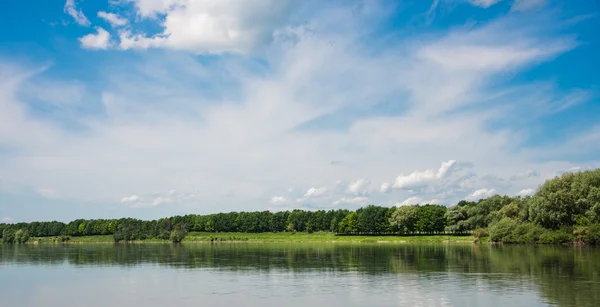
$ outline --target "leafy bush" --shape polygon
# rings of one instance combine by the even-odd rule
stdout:
[[[505,242],[505,238],[512,242],[512,238],[510,238],[514,229],[518,226],[518,222],[512,219],[508,218],[504,218],[497,222],[492,224],[489,228],[490,240],[494,242]]]
[[[29,239],[30,237],[29,232],[25,229],[20,229],[16,231],[14,235],[14,241],[17,243],[22,244],[26,243]]]
[[[584,236],[583,235],[583,240],[586,244],[599,245],[600,243],[600,224],[593,224],[588,227],[586,232]]]
[[[489,232],[488,231],[486,228],[481,228],[477,227],[473,232],[473,237],[477,240],[480,238],[484,237],[489,236]]]
[[[546,230],[545,229],[538,225],[532,224],[528,224],[528,230],[526,234],[524,236],[524,242],[529,243],[536,243],[540,241],[540,238],[542,234],[546,232]]]
[[[173,243],[179,243],[184,239],[187,234],[187,230],[185,224],[179,224],[175,226],[170,235],[170,238]]]
[[[573,236],[570,234],[560,230],[549,230],[540,235],[539,242],[545,244],[560,244],[569,243],[573,241]]]
[[[15,230],[10,228],[5,228],[3,231],[2,238],[2,242],[4,243],[11,244],[15,242]]]

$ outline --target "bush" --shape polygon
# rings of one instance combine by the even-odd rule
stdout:
[[[66,242],[70,240],[70,236],[59,236],[57,239],[58,242]]]
[[[560,230],[549,230],[540,235],[539,242],[545,244],[560,244],[569,243],[573,241],[573,237],[572,235]]]
[[[514,229],[518,226],[518,222],[512,219],[508,218],[504,218],[497,222],[492,224],[489,228],[490,240],[494,242],[505,242],[505,240],[513,241],[512,237],[512,233]]]
[[[175,226],[170,235],[170,238],[173,243],[179,243],[184,239],[187,234],[187,230],[185,224],[179,224]]]
[[[481,228],[477,227],[473,232],[473,237],[477,240],[480,238],[484,237],[489,236],[489,233],[487,229],[485,228]]]
[[[524,236],[524,242],[531,243],[535,243],[539,242],[541,235],[547,231],[539,225],[531,224],[527,224],[529,225],[527,233]]]
[[[17,243],[22,244],[26,243],[29,239],[30,237],[29,232],[25,229],[20,229],[16,231],[14,235],[14,241]]]
[[[5,228],[3,231],[2,238],[2,242],[4,243],[11,244],[15,242],[15,232],[13,229],[9,228]]]
[[[598,245],[600,245],[600,224],[593,224],[588,227],[586,232],[583,236],[583,242],[587,244]]]

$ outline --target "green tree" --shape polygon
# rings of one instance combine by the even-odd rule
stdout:
[[[2,235],[2,242],[5,243],[10,244],[15,243],[15,230],[9,227],[8,227],[4,229]]]
[[[389,212],[388,208],[372,205],[367,206],[367,207],[357,210],[358,218],[358,230],[360,233],[371,234],[378,234],[387,232],[390,230],[389,217]]]
[[[23,244],[27,242],[28,241],[30,237],[29,232],[25,229],[18,229],[14,234],[14,242],[16,243]]]
[[[395,228],[401,233],[406,234],[413,234],[416,230],[416,223],[419,217],[419,210],[418,206],[401,206],[393,212],[390,218],[390,224]]]
[[[186,236],[188,234],[186,224],[182,223],[180,223],[175,226],[170,235],[170,238],[173,243],[180,243]]]
[[[351,234],[358,233],[358,214],[355,212],[351,212],[343,218],[340,222],[338,226],[338,230],[340,233]]]

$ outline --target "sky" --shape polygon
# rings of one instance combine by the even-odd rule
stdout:
[[[568,1],[536,0],[430,0],[401,1],[367,0],[299,1],[265,0],[42,0],[7,1],[0,13],[0,157],[0,222],[131,217],[150,219],[176,215],[237,211],[357,208],[371,204],[390,206],[432,203],[450,206],[463,199],[476,200],[494,195],[524,196],[533,194],[542,182],[561,174],[600,167],[600,35],[600,2],[592,0]]]

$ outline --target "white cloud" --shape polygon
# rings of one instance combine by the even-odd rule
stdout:
[[[160,205],[172,203],[173,201],[171,198],[167,197],[158,197],[152,201],[152,206],[158,206]]]
[[[444,203],[441,200],[437,199],[425,200],[420,197],[414,196],[413,196],[406,199],[402,202],[396,203],[395,206],[397,207],[401,206],[414,205],[421,204],[419,205],[432,204],[440,204]]]
[[[228,0],[134,0],[139,17],[157,21],[156,14],[164,14],[164,19],[161,18],[160,25],[164,28],[163,32],[153,36],[142,34],[133,35],[129,32],[121,32],[121,49],[156,47],[190,51],[198,53],[247,52],[259,44],[272,40],[275,30],[288,22],[288,16],[293,13],[296,4],[290,1],[268,0],[256,1]]]
[[[390,183],[385,182],[387,183],[383,183],[380,187],[380,193],[387,193],[391,192],[391,188],[392,188],[390,184]]]
[[[516,181],[517,180],[522,180],[534,177],[538,177],[539,176],[539,172],[532,170],[529,169],[518,173],[512,176],[511,176],[510,180]]]
[[[89,26],[90,22],[81,10],[77,10],[75,2],[75,0],[67,0],[64,6],[64,12],[70,15],[75,21],[77,23],[82,26]]]
[[[526,196],[530,196],[534,194],[535,193],[535,189],[529,188],[528,189],[524,189],[517,193],[517,196],[521,196],[522,197]]]
[[[282,203],[287,202],[287,199],[285,197],[281,196],[273,196],[270,201],[272,203]]]
[[[325,194],[327,191],[327,187],[322,187],[318,188],[310,187],[304,195],[305,198],[308,198],[314,196],[319,196]]]
[[[497,3],[501,1],[502,0],[469,0],[469,1],[472,5],[477,6],[484,8],[488,8]]]
[[[522,12],[529,11],[542,7],[546,4],[546,0],[515,0],[511,8],[511,10],[516,11],[520,11]]]
[[[455,160],[450,160],[446,162],[442,162],[440,168],[436,171],[434,170],[416,171],[408,175],[401,175],[397,177],[394,183],[393,187],[399,189],[408,189],[417,188],[440,180],[445,178],[452,169],[456,162]]]
[[[110,33],[100,27],[96,27],[97,34],[88,34],[78,39],[83,47],[81,48],[96,50],[107,49],[111,46],[110,39]]]
[[[14,220],[12,218],[8,217],[3,217],[0,219],[0,223],[2,223],[9,224],[14,222]]]
[[[337,200],[332,203],[335,206],[342,204],[359,205],[365,205],[369,203],[369,199],[366,197],[353,197],[348,198],[344,197]]]
[[[357,195],[364,195],[368,194],[368,191],[371,183],[369,180],[365,179],[360,179],[356,181],[349,184],[347,190],[349,193]]]
[[[571,162],[535,162],[539,151],[511,150],[524,138],[519,132],[506,128],[486,129],[490,121],[508,123],[521,109],[506,109],[515,101],[502,95],[513,90],[512,82],[500,82],[523,67],[530,67],[572,48],[561,34],[538,33],[539,23],[515,23],[509,18],[436,33],[425,33],[416,40],[399,37],[391,42],[372,41],[373,24],[360,11],[355,15],[348,9],[323,9],[323,13],[307,18],[307,30],[288,40],[278,38],[249,59],[244,56],[213,57],[208,61],[183,52],[132,53],[127,61],[103,60],[92,85],[81,81],[90,94],[70,102],[75,106],[92,106],[96,112],[60,112],[60,119],[34,116],[27,109],[29,102],[19,95],[25,82],[47,81],[50,77],[12,58],[0,61],[0,144],[16,154],[4,155],[0,162],[3,175],[18,186],[55,188],[67,198],[80,201],[115,202],[133,191],[143,199],[139,203],[150,207],[158,197],[172,199],[178,210],[197,213],[236,210],[259,210],[268,206],[272,195],[282,195],[291,200],[307,195],[302,204],[314,208],[331,206],[334,201],[356,197],[346,192],[350,181],[366,177],[373,182],[387,182],[401,174],[409,174],[390,184],[403,187],[391,194],[375,193],[369,197],[375,203],[392,203],[414,196],[424,199],[437,199],[448,205],[480,188],[492,188],[502,193],[514,193],[552,177],[556,171],[574,166]],[[368,110],[383,100],[404,112],[382,116],[357,116],[338,126],[335,120],[327,121],[331,129],[310,129],[298,128],[327,115],[338,116],[348,109]],[[509,189],[483,182],[481,175],[492,174],[500,178],[507,178],[525,169],[536,169],[541,176],[515,183]],[[160,193],[154,196],[153,191],[165,191],[165,187],[187,192],[199,188],[192,201]],[[428,171],[422,171],[449,158],[472,163],[468,171],[448,162]],[[54,85],[58,92],[66,82],[47,82],[41,86]],[[548,154],[561,151],[559,143],[545,150]],[[318,188],[341,179],[346,184]],[[294,193],[284,194],[288,187],[294,187]],[[414,183],[427,187],[415,191]],[[332,167],[332,158],[343,163]],[[593,154],[594,146],[584,152]]]
[[[117,15],[113,13],[103,12],[105,11],[98,11],[97,16],[107,21],[112,27],[116,27],[123,26],[127,24],[128,24],[128,20]]]
[[[476,201],[479,200],[483,198],[488,198],[497,194],[496,189],[491,189],[483,188],[475,191],[465,199],[472,201]]]
[[[131,195],[133,196],[124,197],[121,199],[121,203],[133,203],[141,201],[141,199],[140,197],[136,195]]]
[[[408,198],[402,202],[401,203],[397,203],[396,206],[401,206],[414,205],[418,204],[422,202],[422,199],[419,197],[414,196],[409,198]]]

